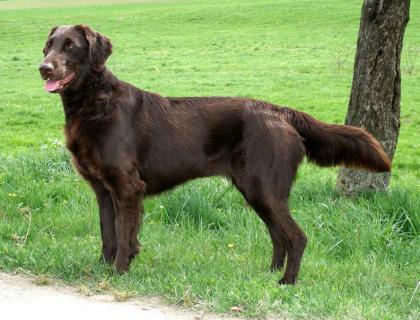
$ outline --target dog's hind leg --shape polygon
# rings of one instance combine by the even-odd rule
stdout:
[[[265,223],[269,231],[272,240],[273,246],[272,270],[277,269],[283,265],[287,251],[287,264],[284,276],[279,282],[279,284],[295,284],[299,272],[301,259],[306,245],[306,237],[291,216],[288,208],[287,197],[277,197],[271,192],[262,186],[261,179],[253,177],[252,181],[245,181],[239,182],[234,179],[234,183],[242,193],[248,202]]]
[[[283,234],[284,236],[287,253],[287,264],[284,276],[279,280],[279,284],[294,284],[296,283],[304,250],[307,242],[307,239],[305,235],[291,216],[288,208],[287,199],[277,199],[270,206],[272,209],[272,227],[278,232]]]
[[[286,256],[286,250],[285,241],[282,235],[277,233],[272,227],[268,228],[273,245],[273,254],[271,266],[271,271],[274,272],[283,268],[284,263]]]
[[[283,284],[295,284],[299,270],[301,258],[306,244],[306,236],[291,217],[288,206],[288,196],[298,167],[304,156],[304,149],[301,139],[293,128],[284,125],[274,120],[265,124],[254,122],[252,133],[248,138],[245,151],[243,153],[242,166],[232,166],[231,176],[234,183],[267,226],[273,245],[273,255],[271,269],[275,270],[281,268],[287,255],[287,264],[284,276],[278,283]]]
[[[271,239],[273,248],[273,252],[272,261],[270,269],[273,273],[283,267],[286,256],[286,245],[284,237],[281,232],[274,227],[271,216],[271,209],[265,206],[263,202],[261,202],[261,198],[256,196],[254,198],[251,193],[246,194],[244,190],[238,186],[238,188],[243,194],[248,203],[250,204],[258,215],[263,221],[266,225]]]

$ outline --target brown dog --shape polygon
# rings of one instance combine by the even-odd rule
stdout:
[[[390,171],[390,161],[377,141],[362,129],[346,126],[325,124],[304,113],[257,100],[223,97],[193,98],[168,98],[141,90],[116,78],[105,66],[106,59],[111,54],[112,46],[107,38],[84,25],[54,27],[50,33],[44,51],[45,58],[39,68],[47,91],[60,93],[65,113],[65,131],[67,146],[73,156],[74,165],[95,191],[99,207],[102,242],[102,258],[108,262],[113,262],[118,272],[128,271],[131,259],[139,252],[138,233],[143,211],[141,202],[145,196],[159,193],[191,179],[216,175],[229,177],[267,226],[273,245],[272,271],[282,268],[287,253],[287,266],[280,284],[292,284],[296,282],[302,256],[306,243],[306,237],[291,216],[288,207],[288,197],[297,169],[305,154],[310,161],[322,166],[344,165],[379,172]]]

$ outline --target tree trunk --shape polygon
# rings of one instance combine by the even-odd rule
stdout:
[[[393,159],[399,134],[400,124],[400,106],[401,88],[400,61],[405,29],[409,19],[410,0],[365,0],[362,7],[361,19],[354,68],[354,73],[348,111],[345,124],[364,128],[380,141],[391,160]],[[347,195],[352,195],[364,190],[384,190],[389,186],[390,174],[386,173],[377,174],[347,169],[340,169],[337,181],[337,189]]]

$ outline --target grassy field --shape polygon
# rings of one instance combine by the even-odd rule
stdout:
[[[291,197],[292,212],[309,237],[309,244],[304,256],[299,285],[278,287],[275,282],[281,275],[268,272],[271,256],[271,245],[265,228],[227,180],[217,178],[198,180],[146,202],[146,214],[141,239],[144,249],[125,276],[114,276],[107,267],[98,263],[100,244],[99,226],[94,196],[85,183],[74,173],[62,144],[63,113],[59,96],[44,93],[37,69],[48,30],[54,25],[86,23],[110,37],[114,45],[114,52],[109,61],[109,68],[121,78],[145,89],[172,96],[221,95],[254,97],[304,110],[325,121],[342,123],[346,112],[350,88],[361,1],[246,1],[147,1],[127,4],[111,1],[101,6],[84,2],[83,7],[63,7],[63,1],[0,1],[0,269],[9,272],[24,272],[73,283],[84,292],[110,291],[119,299],[134,296],[157,296],[170,303],[190,307],[196,306],[218,312],[229,312],[232,306],[240,307],[244,316],[263,318],[270,316],[285,318],[418,319],[420,315],[420,298],[415,289],[420,279],[420,242],[418,234],[420,225],[420,2],[412,1],[411,20],[407,28],[402,63],[402,123],[391,188],[387,194],[366,194],[357,199],[342,198],[334,192],[336,169],[321,169],[305,164],[301,169]]]

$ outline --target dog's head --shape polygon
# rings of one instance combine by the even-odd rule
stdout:
[[[50,92],[63,92],[67,89],[73,87],[81,86],[87,75],[93,72],[100,72],[104,69],[106,60],[112,51],[112,46],[109,39],[85,25],[76,25],[74,26],[68,26],[54,27],[50,32],[45,46],[43,50],[44,58],[39,68],[42,79],[45,80],[45,89]]]

